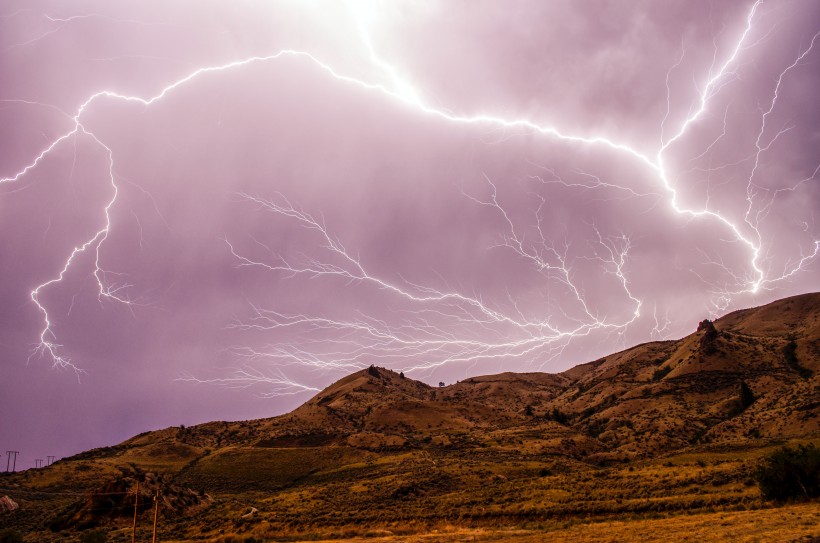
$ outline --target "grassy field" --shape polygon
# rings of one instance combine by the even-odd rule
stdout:
[[[175,477],[178,484],[205,485],[213,499],[206,507],[159,515],[160,542],[254,543],[272,541],[374,541],[397,542],[514,541],[524,543],[547,541],[797,541],[820,536],[820,503],[777,507],[763,500],[751,474],[760,457],[778,445],[761,443],[756,447],[698,447],[679,454],[607,467],[593,466],[567,457],[507,457],[503,451],[404,451],[378,456],[340,448],[260,449],[246,451],[232,447],[191,464]],[[47,527],[50,520],[79,498],[70,496],[102,473],[116,471],[110,459],[68,463],[23,477],[25,487],[6,489],[25,509],[0,520],[26,534],[26,542],[79,541],[83,528],[52,533]],[[130,517],[102,521],[109,543],[131,541]],[[138,541],[150,541],[151,509],[139,515]]]
[[[577,520],[545,522],[536,528],[524,529],[517,528],[499,529],[480,528],[466,529],[451,525],[430,532],[405,535],[394,535],[385,530],[372,530],[355,537],[345,537],[341,531],[332,539],[323,539],[311,534],[307,539],[296,536],[250,536],[224,535],[208,540],[213,543],[232,543],[273,541],[343,543],[363,542],[376,543],[440,543],[509,541],[515,543],[543,543],[571,541],[575,543],[608,543],[625,542],[666,543],[671,541],[753,543],[806,542],[820,540],[820,504],[813,503],[743,511],[730,511],[651,518],[611,519],[591,522]],[[172,540],[179,543],[191,540]]]

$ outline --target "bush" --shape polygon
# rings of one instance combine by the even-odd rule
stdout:
[[[568,425],[569,417],[565,413],[561,412],[558,408],[554,407],[551,414],[544,415],[547,420],[551,420],[563,425]]]
[[[812,372],[800,364],[796,355],[797,345],[794,340],[790,340],[783,348],[783,354],[786,364],[796,371],[802,378],[807,379],[812,376]]]
[[[19,532],[11,529],[0,530],[0,543],[23,543],[23,539]]]
[[[657,369],[653,372],[652,381],[658,381],[662,379],[671,372],[672,368],[671,366],[662,367]]]
[[[106,533],[102,530],[95,530],[82,533],[80,537],[80,543],[106,543],[107,539]]]
[[[807,500],[820,497],[820,450],[813,444],[792,448],[785,446],[764,457],[754,474],[754,478],[758,482],[763,498],[780,502],[791,500]]]

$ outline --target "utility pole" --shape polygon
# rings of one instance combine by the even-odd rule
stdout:
[[[136,532],[137,514],[137,510],[139,491],[139,482],[137,479],[136,487],[134,507],[133,529],[132,530],[132,543],[136,543]]]
[[[9,472],[9,464],[11,460],[12,455],[14,458],[12,466],[12,472],[16,471],[16,460],[17,456],[19,453],[19,451],[6,451],[7,457],[7,465],[6,472]]]
[[[43,463],[43,459],[35,459],[35,468],[41,468]]]
[[[154,513],[153,534],[152,543],[156,543],[157,525],[157,520],[159,500],[159,489],[157,488],[154,499],[155,504]]]
[[[47,465],[49,466],[54,463],[55,457],[56,456],[51,455],[49,456],[47,456]]]

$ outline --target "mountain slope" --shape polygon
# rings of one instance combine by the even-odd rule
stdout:
[[[785,437],[816,434],[820,428],[818,417],[819,384],[816,375],[820,361],[820,294],[809,294],[778,301],[763,307],[735,312],[712,323],[704,321],[695,333],[678,341],[643,344],[598,361],[576,379],[570,387],[552,405],[574,417],[575,425],[597,436],[615,456],[650,454],[681,447],[701,441],[714,442],[762,437]],[[752,405],[741,405],[740,390],[744,383],[756,398]]]
[[[116,446],[89,451],[38,470],[0,476],[0,494],[9,494],[22,508],[4,517],[32,532],[32,541],[64,540],[67,531],[51,537],[44,527],[56,524],[70,532],[78,527],[66,523],[82,510],[84,526],[94,524],[87,497],[125,481],[160,480],[180,496],[197,496],[197,507],[179,508],[170,522],[182,540],[214,537],[252,504],[267,523],[281,531],[306,526],[384,526],[410,521],[428,526],[455,518],[484,522],[540,516],[616,515],[722,507],[760,507],[758,491],[747,483],[754,460],[775,444],[788,440],[820,442],[820,293],[784,299],[765,306],[732,313],[712,323],[704,320],[694,333],[679,340],[645,343],[558,374],[514,373],[472,377],[450,386],[434,387],[375,366],[344,377],[287,415],[251,421],[219,422],[147,432]],[[249,520],[247,530],[268,533]],[[117,526],[117,520],[100,519],[104,526]]]

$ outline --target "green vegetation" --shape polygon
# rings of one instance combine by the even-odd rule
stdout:
[[[764,458],[755,473],[755,478],[759,484],[762,496],[766,499],[781,502],[792,500],[807,500],[820,497],[820,450],[813,443],[792,448],[787,446],[776,450]]]

